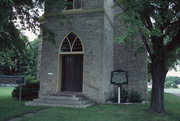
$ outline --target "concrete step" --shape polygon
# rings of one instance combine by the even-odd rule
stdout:
[[[77,101],[83,99],[83,97],[77,97],[73,96],[75,97],[63,96],[41,96],[40,99],[49,99],[62,100],[72,100]]]
[[[58,106],[63,107],[81,108],[85,108],[90,106],[93,105],[93,102],[89,99],[83,95],[77,94],[79,95],[62,95],[54,96],[56,95],[44,96],[39,97],[41,98],[35,99],[32,101],[26,103],[26,105],[38,106],[42,105],[43,106],[50,106],[54,107]]]
[[[32,101],[42,103],[55,104],[68,104],[66,105],[70,104],[69,105],[77,104],[81,105],[90,103],[93,101],[89,100],[74,100],[60,99],[61,100],[57,99],[51,99],[45,98],[47,99],[35,99]]]
[[[58,104],[54,104],[42,103],[38,103],[31,101],[24,104],[27,106],[43,106],[56,107],[62,107],[75,108],[86,108],[91,106],[95,104],[94,103],[90,103],[82,105],[70,105]]]

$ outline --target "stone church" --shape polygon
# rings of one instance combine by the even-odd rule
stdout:
[[[40,47],[40,51],[38,71],[38,79],[40,82],[39,99],[36,99],[32,102],[27,103],[27,105],[45,105],[73,107],[73,103],[80,104],[89,104],[87,103],[79,103],[74,101],[81,100],[80,95],[94,102],[101,103],[105,103],[117,95],[117,86],[110,84],[111,76],[111,72],[118,69],[124,70],[128,72],[128,85],[124,85],[123,88],[128,91],[134,90],[139,92],[145,101],[147,97],[147,56],[145,51],[136,55],[135,53],[140,46],[143,46],[140,39],[137,38],[137,42],[134,46],[121,43],[116,43],[114,38],[121,36],[125,29],[122,23],[118,19],[116,15],[121,12],[121,9],[114,7],[114,0],[69,0],[64,10],[60,11],[61,10],[54,9],[45,13],[46,19],[42,26],[46,27],[55,34],[55,45],[51,42],[42,40],[45,35],[43,35]],[[66,16],[65,19],[58,14],[62,14]],[[73,97],[73,99],[69,99],[66,97]],[[53,103],[53,99],[57,99]]]

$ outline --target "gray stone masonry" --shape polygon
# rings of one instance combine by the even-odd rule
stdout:
[[[124,87],[125,89],[129,90],[133,89],[139,91],[142,95],[145,100],[147,96],[147,70],[146,53],[144,52],[136,56],[134,54],[139,45],[142,45],[138,38],[138,46],[133,46],[115,43],[112,41],[116,37],[122,35],[124,29],[122,29],[123,25],[118,22],[117,18],[114,18],[114,13],[116,14],[119,10],[115,8],[115,13],[113,7],[113,0],[82,0],[82,9],[73,11],[63,12],[66,17],[65,19],[57,15],[51,15],[44,17],[46,18],[42,25],[54,33],[55,33],[56,44],[52,44],[52,43],[43,39],[44,35],[42,35],[42,42],[40,45],[40,49],[38,63],[38,79],[40,82],[40,86],[39,97],[45,96],[49,96],[51,94],[55,94],[60,91],[61,83],[61,77],[60,75],[62,66],[59,64],[62,58],[60,54],[60,45],[66,35],[70,32],[74,32],[78,35],[82,42],[84,47],[83,62],[83,89],[82,94],[98,103],[104,103],[114,96],[117,90],[114,86],[110,84],[111,75],[111,71],[117,69],[121,69],[129,72],[129,85]],[[54,12],[52,12],[56,14],[60,11]]]
[[[119,69],[123,70],[128,71],[128,77],[129,83],[127,86],[123,86],[123,89],[130,92],[131,90],[138,91],[141,95],[144,100],[147,100],[147,54],[145,50],[142,52],[138,52],[138,49],[144,47],[144,46],[140,37],[138,36],[134,38],[135,40],[130,41],[133,43],[125,44],[127,43],[122,43],[114,42],[114,70]],[[123,11],[119,8],[117,6],[114,10],[115,17],[114,22],[115,27],[114,28],[114,36],[115,40],[117,37],[124,35],[123,34],[126,30],[126,26],[122,25],[125,23],[120,22],[122,21],[118,19],[118,14],[122,12]],[[117,87],[114,88],[114,89],[117,94]]]

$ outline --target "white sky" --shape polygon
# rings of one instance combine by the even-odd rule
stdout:
[[[35,34],[31,31],[25,30],[21,30],[22,33],[28,37],[29,41],[32,41],[37,38],[40,33],[40,29],[38,32],[37,30],[37,35]],[[39,16],[42,16],[44,14],[44,10],[42,9],[38,9],[39,11]],[[39,28],[38,27],[38,29],[39,29]]]
[[[173,70],[169,71],[167,75],[168,76],[175,76],[180,77],[180,65],[178,65],[177,68],[177,72]]]
[[[24,35],[26,35],[28,37],[29,41],[32,41],[38,37],[39,33],[38,31],[36,36],[33,32],[26,30],[24,31],[22,31]]]

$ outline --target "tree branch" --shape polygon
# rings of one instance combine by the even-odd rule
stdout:
[[[148,44],[147,39],[143,34],[140,29],[140,35],[142,39],[147,51],[152,58],[152,54],[153,55],[149,45]]]
[[[171,42],[167,45],[166,46],[166,51],[169,52],[179,47],[180,47],[180,32],[177,34],[175,34],[177,35],[173,37]]]
[[[145,20],[147,25],[146,26],[148,30],[149,28],[150,32],[153,28],[153,25],[150,19],[150,16],[144,15],[145,16]]]

